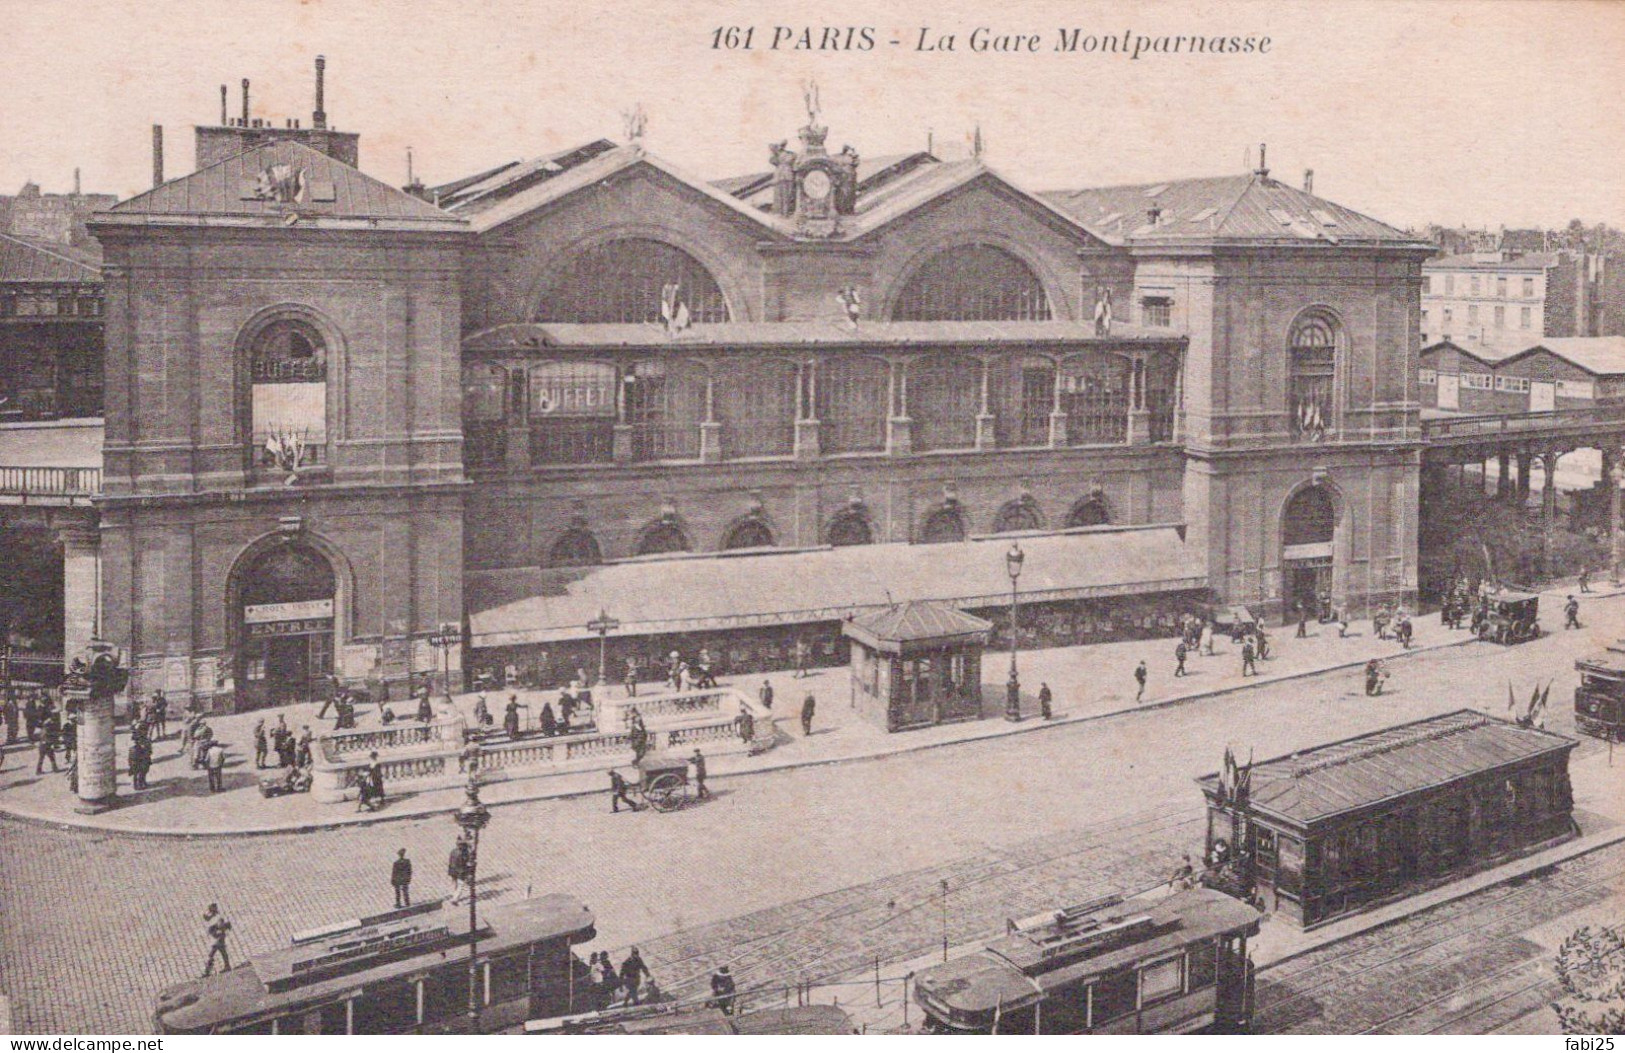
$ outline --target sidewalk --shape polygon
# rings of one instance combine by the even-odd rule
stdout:
[[[989,651],[984,657],[983,720],[891,734],[860,720],[851,707],[848,669],[823,669],[801,680],[783,672],[767,676],[775,689],[780,744],[758,756],[716,757],[710,764],[709,781],[728,780],[755,773],[897,755],[934,747],[1019,734],[1210,698],[1253,686],[1344,669],[1352,671],[1374,656],[1386,660],[1472,642],[1467,632],[1442,629],[1437,614],[1415,618],[1415,645],[1408,653],[1392,641],[1375,641],[1369,623],[1351,625],[1347,639],[1339,639],[1335,625],[1310,625],[1307,640],[1295,640],[1293,625],[1269,629],[1272,659],[1259,663],[1259,675],[1241,678],[1239,647],[1221,639],[1213,656],[1190,655],[1187,677],[1173,678],[1173,638],[1022,652],[1017,658],[1023,690],[1021,722],[1001,720],[1008,653]],[[252,726],[260,718],[272,725],[280,713],[296,734],[306,724],[319,733],[332,727],[330,720],[317,721],[315,705],[303,704],[209,719],[229,751],[225,792],[210,794],[203,771],[193,771],[179,755],[178,721],[171,721],[171,737],[158,742],[147,791],[134,793],[123,770],[129,739],[121,729],[116,750],[120,766],[119,807],[95,816],[77,815],[65,775],[34,775],[35,751],[24,743],[0,753],[0,814],[36,822],[146,835],[219,836],[296,831],[449,813],[462,803],[462,789],[452,788],[390,796],[382,812],[361,814],[352,804],[319,804],[306,795],[266,799],[259,795],[252,757]],[[608,792],[602,771],[490,782],[481,797],[492,805]],[[810,692],[819,705],[811,737],[802,737],[798,718],[802,699]],[[1564,590],[1547,592],[1542,612],[1548,628],[1560,624]],[[1038,720],[1036,694],[1044,682],[1055,692],[1054,720]],[[1137,705],[1132,670],[1143,658],[1150,670],[1145,699]],[[531,718],[557,693],[520,691]],[[730,682],[753,697],[762,677],[739,677]],[[359,728],[377,727],[377,710],[367,706],[358,716]],[[508,692],[490,692],[487,705],[499,716]],[[470,716],[476,695],[458,696],[455,705]],[[1591,604],[1619,593],[1599,593],[1586,597]]]

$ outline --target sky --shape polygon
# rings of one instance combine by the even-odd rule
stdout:
[[[191,169],[191,125],[219,121],[219,84],[228,84],[235,116],[241,78],[250,77],[254,117],[310,119],[314,55],[328,58],[326,110],[334,127],[361,132],[361,168],[399,186],[411,146],[417,175],[433,185],[500,163],[601,138],[623,139],[623,113],[640,105],[647,114],[646,148],[695,175],[711,179],[766,169],[767,143],[791,138],[806,121],[802,83],[816,79],[832,150],[847,142],[869,157],[935,146],[940,154],[962,153],[979,125],[989,165],[1029,190],[1150,182],[1243,171],[1263,141],[1273,175],[1296,184],[1313,167],[1316,193],[1395,224],[1564,225],[1573,217],[1625,226],[1625,129],[1616,101],[1625,95],[1625,5],[1607,0],[1345,0],[1333,2],[930,2],[894,0],[706,3],[677,0],[212,0],[0,0],[0,24],[8,28],[6,72],[0,75],[0,193],[34,180],[47,191],[68,191],[77,166],[86,190],[130,195],[151,185],[151,124],[165,126],[168,178]],[[1269,37],[1268,52],[1234,55],[1055,51],[1064,29],[1085,37]],[[847,29],[872,31],[870,50],[794,50],[801,30]],[[971,35],[979,26],[996,36],[1036,35],[1039,52],[972,52]],[[717,47],[716,29],[755,26],[751,49]],[[921,31],[933,43],[952,33],[955,49],[919,50]]]

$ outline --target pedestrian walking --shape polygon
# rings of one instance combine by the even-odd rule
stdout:
[[[1300,604],[1298,610],[1298,617],[1295,638],[1299,639],[1303,639],[1307,638],[1306,624],[1308,615],[1304,607]]]
[[[1137,684],[1136,703],[1140,702],[1143,698],[1146,686],[1148,675],[1147,665],[1144,660],[1141,660],[1134,671],[1134,678]]]
[[[162,691],[155,691],[150,706],[151,720],[155,724],[157,739],[167,738],[167,722],[168,702],[166,697]]]
[[[621,803],[626,803],[633,812],[640,811],[642,806],[628,796],[629,784],[617,769],[611,769],[609,773],[612,797],[612,812],[618,814]]]
[[[216,905],[211,902],[204,913],[205,932],[210,944],[208,956],[203,976],[207,977],[213,973],[217,956],[222,964],[222,971],[227,972],[232,969],[227,948],[227,936],[233,927]]]
[[[1200,652],[1208,656],[1215,656],[1215,626],[1210,622],[1203,625],[1201,637],[1202,644]]]
[[[152,748],[150,739],[144,736],[134,739],[129,749],[128,766],[133,789],[138,791],[147,789],[147,776],[150,769]]]
[[[808,667],[810,659],[810,648],[804,639],[798,639],[794,645],[795,663],[794,678],[802,678],[809,675]]]
[[[764,709],[771,710],[774,697],[774,691],[771,684],[768,680],[764,679],[758,693],[759,700]]]
[[[397,908],[411,906],[410,888],[413,871],[413,865],[407,854],[407,849],[403,847],[398,850],[398,854],[391,866],[390,881],[394,894],[394,901]]]
[[[625,661],[624,685],[627,697],[631,698],[637,696],[638,678],[638,664],[635,657],[628,657]]]
[[[453,883],[448,903],[453,904],[460,903],[464,895],[472,896],[472,890],[468,880],[470,876],[470,865],[472,861],[472,852],[467,834],[460,834],[455,842],[448,859],[447,874]]]
[[[1186,670],[1185,665],[1188,653],[1188,649],[1185,640],[1181,639],[1175,647],[1174,655],[1176,660],[1176,667],[1174,673],[1175,678],[1186,676]]]
[[[295,767],[311,767],[313,757],[312,748],[314,737],[309,725],[303,725],[297,741],[297,747],[295,753]]]
[[[430,696],[430,691],[427,684],[422,684],[418,690],[418,702],[415,717],[418,722],[429,723],[433,721],[434,714]]]
[[[63,754],[64,763],[70,767],[76,766],[78,738],[78,721],[76,716],[71,716],[63,723],[60,738],[60,742]]]
[[[728,965],[722,965],[712,976],[710,982],[713,995],[710,1005],[727,1015],[733,1015],[737,988]]]
[[[800,721],[804,736],[810,736],[812,732],[812,725],[816,709],[816,701],[813,693],[808,693],[802,704],[800,714]]]
[[[1243,677],[1257,674],[1256,663],[1256,651],[1251,637],[1243,641],[1241,652],[1241,673]]]
[[[269,746],[264,719],[259,719],[254,726],[253,732],[255,763],[256,769],[265,769],[269,750]]]
[[[32,692],[25,697],[22,709],[22,713],[27,740],[31,742],[35,742],[38,734],[40,712],[38,700]]]
[[[706,785],[707,769],[706,759],[700,749],[696,747],[689,761],[693,767],[697,796],[702,799],[706,799],[712,797]]]
[[[357,779],[358,791],[358,811],[364,809],[375,811],[384,804],[384,777],[378,753],[374,751],[369,754],[369,763],[359,774]]]
[[[504,713],[504,731],[511,740],[519,737],[520,729],[520,720],[519,707],[516,695],[510,695]]]
[[[1373,658],[1366,663],[1365,670],[1365,692],[1367,696],[1376,696],[1381,694],[1384,680],[1387,674],[1380,660]]]
[[[4,700],[0,704],[0,718],[3,718],[6,734],[6,744],[11,745],[19,739],[19,707],[13,694],[8,688]]]
[[[627,991],[626,1005],[637,1005],[639,988],[645,978],[653,979],[636,946],[630,949],[628,956],[623,962],[619,972],[620,983]]]
[[[207,779],[210,793],[223,791],[223,772],[226,756],[226,750],[223,744],[218,740],[212,740],[206,749],[205,754],[205,765],[207,772]]]
[[[494,723],[485,694],[481,693],[477,696],[473,712],[475,722],[482,730],[491,727]]]
[[[36,774],[43,774],[43,766],[48,759],[53,772],[60,771],[57,758],[57,732],[51,721],[43,721],[38,729]]]
[[[551,703],[544,701],[539,718],[540,727],[543,735],[551,737],[558,733],[559,727]]]
[[[1582,594],[1593,592],[1589,585],[1590,575],[1589,567],[1581,567],[1578,577],[1578,586],[1579,590]]]
[[[736,728],[743,742],[750,743],[754,738],[755,726],[753,714],[749,711],[747,703],[740,703],[739,712],[735,719]]]
[[[1346,638],[1348,627],[1348,620],[1346,608],[1338,611],[1336,617],[1338,626],[1339,638]]]
[[[1045,720],[1051,719],[1053,714],[1052,708],[1053,694],[1047,682],[1042,682],[1038,696],[1041,718]]]
[[[1579,609],[1579,603],[1575,596],[1569,595],[1564,609],[1565,613],[1564,629],[1577,629],[1582,628],[1578,619]]]

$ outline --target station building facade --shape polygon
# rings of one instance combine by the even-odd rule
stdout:
[[[430,639],[444,625],[463,629],[474,661],[569,674],[608,655],[655,665],[670,647],[714,646],[735,671],[786,664],[796,646],[837,662],[841,621],[863,609],[919,598],[1005,617],[1004,553],[1013,540],[1034,553],[1021,580],[1024,644],[1159,633],[1210,598],[1284,614],[1296,605],[1361,607],[1414,594],[1420,438],[1416,388],[1422,246],[1390,227],[1255,172],[1226,178],[1035,195],[982,161],[831,152],[815,117],[794,149],[775,144],[770,171],[711,184],[644,150],[603,141],[408,194],[373,179],[304,140],[256,127],[236,155],[217,148],[224,128],[206,129],[215,163],[112,207],[92,225],[106,255],[106,486],[99,504],[104,632],[135,656],[135,689],[204,694],[237,709],[300,694],[325,675],[390,683],[464,663]]]

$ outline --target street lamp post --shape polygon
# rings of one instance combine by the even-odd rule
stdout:
[[[607,684],[607,637],[610,632],[620,627],[620,622],[608,615],[606,609],[601,608],[599,616],[585,626],[589,631],[597,633],[600,638],[600,657],[597,683],[601,688]]]
[[[1625,447],[1615,454],[1611,474],[1609,523],[1612,572],[1611,577],[1615,586],[1621,583],[1622,565],[1625,565],[1625,538],[1622,534],[1621,513],[1621,487],[1625,482]]]
[[[480,996],[477,957],[477,899],[476,892],[478,848],[480,831],[489,823],[490,811],[480,800],[478,769],[470,768],[465,802],[454,814],[455,822],[469,838],[468,864],[466,869],[469,899],[469,923],[468,996],[467,1009],[469,1034],[477,1034],[480,1030]]]
[[[443,681],[443,704],[450,707],[453,703],[451,688],[449,659],[451,648],[455,645],[460,646],[462,642],[461,628],[449,623],[441,625],[437,631],[430,636],[429,642],[440,650]]]
[[[1007,572],[1011,582],[1010,643],[1010,665],[1007,691],[1005,717],[1007,721],[1019,722],[1021,718],[1020,705],[1020,687],[1018,675],[1017,657],[1019,645],[1018,628],[1018,581],[1024,561],[1024,554],[1017,543],[1013,542],[1010,550],[1006,555]]]

